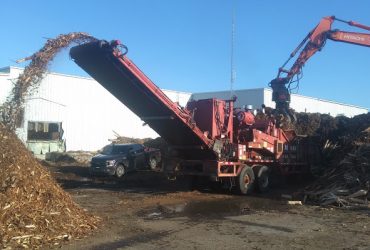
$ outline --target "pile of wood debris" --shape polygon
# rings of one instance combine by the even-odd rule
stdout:
[[[5,126],[0,123],[0,232],[0,248],[17,248],[21,247],[28,248],[36,248],[42,245],[57,245],[64,241],[74,238],[82,237],[96,228],[99,221],[99,218],[90,215],[85,211],[74,203],[71,197],[63,191],[51,176],[39,163],[25,147],[15,134],[8,130]]]
[[[23,107],[26,96],[33,93],[37,88],[45,73],[49,64],[60,50],[67,47],[72,43],[80,43],[94,40],[96,39],[86,33],[77,32],[57,36],[55,39],[49,39],[39,51],[21,61],[32,60],[18,78],[9,96],[4,104],[0,106],[0,248],[37,248],[45,244],[57,245],[66,240],[86,235],[96,228],[99,218],[90,215],[73,202],[70,196],[62,190],[50,175],[31,154],[17,137],[14,132],[17,123],[22,120]]]
[[[50,152],[45,154],[45,160],[50,162],[70,164],[76,163],[80,165],[86,165],[86,166],[91,162],[91,158],[98,152],[82,151],[70,151],[66,152]]]
[[[25,97],[37,89],[39,83],[43,78],[49,64],[51,62],[58,52],[74,43],[81,43],[96,40],[95,38],[85,33],[79,32],[72,32],[74,33],[62,34],[53,39],[49,39],[39,51],[28,57],[17,61],[18,62],[31,60],[30,64],[26,67],[23,72],[18,78],[7,100],[0,108],[0,121],[1,121],[13,130],[18,122],[22,120],[22,113]]]
[[[305,196],[304,201],[322,205],[328,205],[333,204],[341,206],[363,206],[368,207],[368,203],[370,183],[370,113],[349,118],[341,117],[331,119],[330,123],[336,125],[330,127],[326,125],[325,132],[321,131],[320,136],[326,140],[330,137],[331,143],[326,143],[326,147],[323,152],[330,155],[325,171],[317,180],[306,188],[304,192]]]
[[[135,143],[142,144],[147,147],[153,148],[160,149],[162,153],[162,155],[164,155],[168,148],[168,144],[167,143],[163,138],[159,137],[155,138],[156,139],[148,138],[142,138],[144,139],[127,137],[121,135],[114,131],[113,132],[116,138],[108,140],[113,143],[118,144]]]
[[[112,143],[117,144],[127,144],[132,143],[139,144],[143,144],[148,141],[153,139],[149,138],[145,138],[141,139],[139,138],[129,137],[123,136],[118,133],[114,131],[113,131],[115,138],[111,139],[107,139]]]

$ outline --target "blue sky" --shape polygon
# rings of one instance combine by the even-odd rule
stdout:
[[[282,0],[278,1],[268,0],[157,0],[65,1],[37,1],[3,0],[1,6],[2,40],[0,50],[0,67],[11,65],[16,66],[15,60],[30,55],[41,47],[47,38],[53,38],[59,34],[77,31],[87,32],[98,38],[107,40],[118,39],[128,46],[129,50],[128,56],[161,88],[192,92],[228,90],[230,86],[231,20],[233,5],[236,13],[235,56],[236,79],[234,89],[256,88],[265,87],[276,75],[278,69],[288,57],[291,52],[323,16],[334,15],[342,19],[355,21],[370,26],[370,1],[364,0],[325,0],[296,1]],[[370,48],[328,41],[324,49],[309,60],[303,70],[304,75],[300,83],[299,94],[348,103],[370,108]],[[68,53],[64,52],[55,59],[50,68],[53,71],[70,74],[87,75],[68,58]],[[333,28],[349,31],[364,31],[336,22]]]

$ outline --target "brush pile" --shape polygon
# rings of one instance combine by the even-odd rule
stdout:
[[[167,152],[168,146],[167,142],[162,138],[158,137],[154,139],[150,138],[142,138],[144,139],[127,137],[119,135],[117,132],[113,131],[114,134],[116,138],[108,140],[112,142],[112,143],[119,144],[133,143],[142,144],[147,147],[158,149],[160,149],[163,156]]]
[[[25,147],[15,134],[8,130],[5,126],[0,123],[0,238],[0,248],[37,248],[43,245],[57,245],[64,241],[74,238],[82,237],[95,229],[99,221],[97,217],[92,216],[75,204],[69,195],[63,191],[50,175],[39,163]]]
[[[18,62],[31,60],[30,64],[25,68],[23,73],[18,78],[7,100],[0,108],[0,121],[1,121],[13,130],[18,122],[22,120],[22,111],[26,95],[31,94],[37,89],[38,85],[43,78],[49,64],[51,62],[58,52],[74,43],[82,43],[95,40],[95,38],[85,33],[79,32],[75,32],[71,33],[60,35],[54,39],[49,39],[42,48],[31,56],[17,61]]]
[[[370,113],[359,115],[352,118],[340,117],[321,120],[314,133],[319,134],[323,141],[326,140],[325,146],[323,151],[324,161],[327,165],[323,174],[315,182],[308,186],[304,192],[306,201],[322,205],[328,205],[332,204],[342,206],[363,206],[368,207],[368,202],[370,183]],[[317,117],[315,116],[314,122],[306,121],[310,124],[316,124]]]
[[[138,144],[143,144],[148,141],[153,139],[149,138],[142,138],[144,139],[129,137],[123,136],[114,131],[113,131],[115,138],[113,139],[109,139],[107,140],[115,144],[127,144],[131,143]]]

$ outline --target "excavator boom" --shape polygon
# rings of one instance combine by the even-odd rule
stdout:
[[[363,46],[370,47],[370,34],[366,34],[353,32],[335,31],[331,33],[330,32],[328,38],[332,40],[337,41],[349,43],[357,45],[361,45]]]
[[[273,96],[272,100],[276,102],[276,111],[291,120],[293,115],[289,109],[290,99],[290,86],[292,82],[298,81],[304,64],[317,52],[321,50],[326,43],[327,39],[335,41],[370,47],[370,34],[367,33],[351,32],[336,30],[332,30],[331,27],[334,21],[339,21],[355,27],[370,31],[370,27],[353,21],[345,21],[332,16],[324,17],[316,27],[311,31],[291,54],[288,59],[278,71],[278,76],[269,83],[273,91]],[[300,52],[295,62],[289,70],[283,69],[293,57],[295,57],[298,52]]]

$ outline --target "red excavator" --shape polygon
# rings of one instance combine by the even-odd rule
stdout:
[[[353,21],[347,21],[339,19],[334,16],[329,16],[323,18],[317,26],[310,32],[308,34],[298,46],[290,55],[287,61],[279,69],[277,77],[270,82],[269,85],[273,91],[272,99],[276,104],[276,110],[278,114],[281,114],[289,120],[295,120],[294,114],[289,110],[291,85],[299,80],[302,72],[302,68],[308,59],[323,48],[327,40],[328,39],[336,41],[370,47],[370,34],[363,33],[342,31],[337,29],[332,29],[332,25],[334,21],[342,22],[355,27],[370,31],[370,27]],[[297,59],[289,70],[283,69],[293,57],[295,57],[299,51],[300,53]]]

